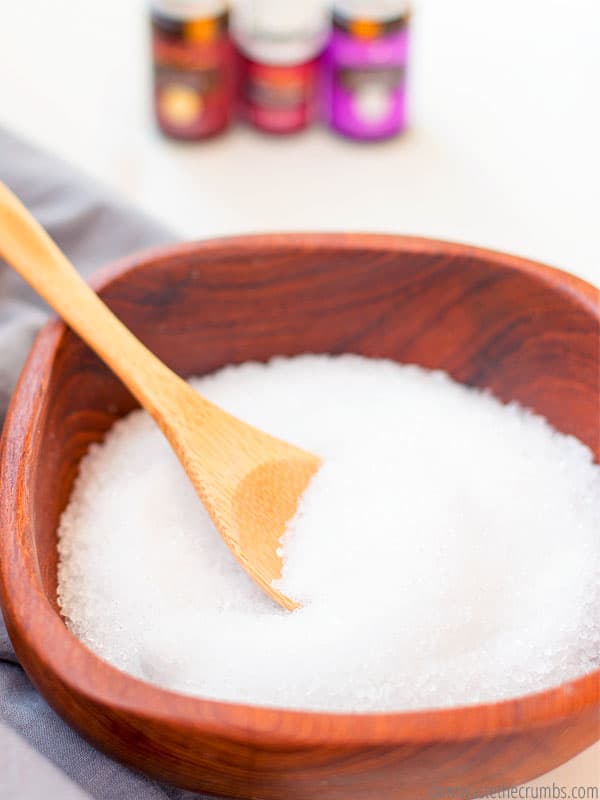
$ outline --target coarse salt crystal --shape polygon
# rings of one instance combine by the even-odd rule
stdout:
[[[245,575],[217,534],[171,450],[149,417],[139,410],[123,420],[86,457],[59,531],[59,603],[69,628],[101,657],[140,678],[187,693],[236,702],[338,711],[398,710],[489,701],[532,692],[573,678],[600,665],[600,470],[585,445],[552,429],[547,422],[514,404],[504,405],[488,394],[458,385],[442,373],[349,355],[340,357],[306,356],[230,367],[192,382],[207,398],[253,425],[323,456],[325,464],[310,485],[283,540],[285,561],[281,587],[304,606],[291,614],[275,606]]]

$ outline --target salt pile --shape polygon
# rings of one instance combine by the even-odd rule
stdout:
[[[305,495],[284,542],[285,565],[281,588],[304,605],[292,614],[278,609],[243,573],[218,536],[166,442],[145,413],[137,411],[116,425],[102,446],[94,446],[85,461],[59,531],[59,602],[71,631],[100,656],[131,674],[174,690],[229,701],[337,711],[399,710],[489,701],[539,690],[583,674],[600,665],[600,470],[585,445],[552,429],[542,418],[455,383],[442,373],[352,356],[306,356],[227,368],[193,383],[206,397],[256,426],[324,456],[325,464]]]

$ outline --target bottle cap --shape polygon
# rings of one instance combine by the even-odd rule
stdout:
[[[242,52],[256,62],[280,65],[291,65],[306,62],[316,57],[325,44],[329,26],[328,13],[321,0],[246,0],[236,4],[232,19],[232,32]]]
[[[385,23],[406,15],[409,10],[409,4],[408,0],[336,0],[333,5],[334,9],[334,14],[339,15],[349,20],[361,19],[381,23]]]
[[[220,16],[226,13],[229,9],[229,2],[226,0],[152,0],[150,5],[152,12],[180,20],[206,19]]]

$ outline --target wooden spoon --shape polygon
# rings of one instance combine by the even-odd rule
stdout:
[[[321,462],[318,457],[277,439],[233,417],[199,395],[146,348],[107,307],[81,278],[63,253],[8,188],[0,182],[0,254],[104,361],[152,416],[172,446],[220,534],[246,572],[270,596],[289,611],[299,605],[272,585],[281,575],[282,561],[278,551],[280,538],[296,510],[298,501]]]

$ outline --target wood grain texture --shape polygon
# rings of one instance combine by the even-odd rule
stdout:
[[[35,685],[60,714],[98,747],[135,768],[183,787],[232,797],[271,800],[394,800],[451,796],[471,797],[528,780],[560,764],[600,737],[600,671],[545,692],[499,703],[424,712],[361,715],[291,712],[192,699],[152,687],[105,664],[75,639],[64,626],[56,608],[56,526],[70,493],[79,460],[91,442],[100,440],[113,421],[134,407],[135,401],[81,341],[58,322],[50,322],[38,339],[22,376],[5,425],[1,458],[0,589],[5,617],[16,651]],[[106,302],[156,354],[181,375],[202,374],[228,363],[303,352],[358,353],[444,369],[466,384],[488,387],[504,400],[514,399],[543,414],[560,430],[580,437],[600,461],[600,299],[596,289],[568,275],[521,259],[458,245],[398,237],[347,235],[279,235],[209,241],[146,254],[105,270],[97,283]]]

